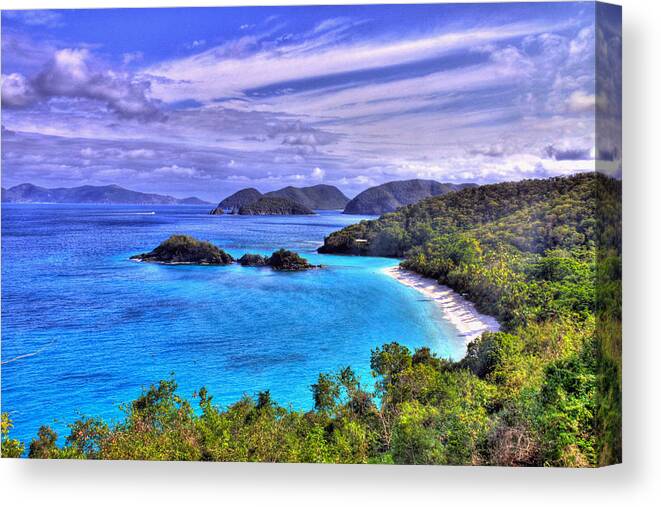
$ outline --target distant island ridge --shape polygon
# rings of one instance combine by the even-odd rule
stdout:
[[[276,204],[274,214],[289,214],[276,211],[288,207],[292,209],[294,214],[309,214],[304,210],[343,210],[350,199],[335,186],[320,184],[307,187],[298,187],[288,186],[278,190],[268,192],[263,194],[255,188],[248,188],[238,191],[224,199],[212,210],[210,214],[222,214],[226,212],[241,214],[270,214],[261,212],[257,213],[251,211],[254,205],[263,198],[276,199],[278,201],[262,201],[259,210],[268,211],[268,206]]]
[[[424,199],[471,187],[478,186],[473,183],[458,184],[437,182],[433,180],[413,179],[389,182],[366,189],[351,199],[335,186],[323,184],[305,187],[288,186],[280,189],[263,193],[252,187],[242,189],[225,198],[208,213],[215,215],[229,213],[243,215],[303,215],[314,214],[314,210],[342,210],[344,214],[378,215],[395,211],[403,206],[415,204]],[[178,198],[172,196],[130,190],[115,184],[101,186],[87,185],[72,187],[45,188],[27,182],[7,189],[2,188],[2,202],[28,204],[121,204],[144,205],[202,205],[210,203],[196,197]]]
[[[167,195],[140,192],[127,189],[117,185],[96,186],[88,185],[69,188],[45,188],[28,183],[24,183],[7,189],[2,188],[2,202],[28,204],[32,203],[85,204],[123,204],[146,205],[201,205],[210,203],[196,197],[178,198]]]
[[[240,207],[238,211],[238,215],[313,215],[316,213],[311,209],[291,199],[280,197],[265,196],[252,203]]]
[[[463,184],[441,183],[433,180],[411,179],[412,180],[394,181],[366,189],[347,203],[343,213],[350,214],[379,215],[395,211],[403,206],[415,204],[424,199],[441,195],[466,188],[477,186],[475,183]]]
[[[216,215],[227,213],[239,214],[310,214],[304,210],[342,210],[346,214],[379,215],[396,210],[403,206],[417,203],[424,199],[471,187],[478,186],[472,183],[463,184],[441,183],[433,180],[413,179],[412,180],[392,181],[364,190],[351,200],[336,187],[329,185],[317,185],[309,187],[288,187],[262,194],[259,190],[251,187],[240,190],[223,199],[210,213]],[[264,198],[277,198],[277,201],[264,200]],[[286,210],[291,209],[291,213]]]

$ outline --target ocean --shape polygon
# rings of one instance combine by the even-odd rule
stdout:
[[[373,383],[369,370],[370,350],[394,340],[413,349],[427,345],[441,357],[460,358],[465,352],[465,342],[441,317],[440,310],[417,292],[380,272],[398,263],[395,259],[321,255],[315,251],[329,233],[366,218],[328,211],[314,216],[209,216],[209,206],[39,205],[2,204],[2,412],[9,412],[15,425],[12,435],[28,443],[42,424],[50,424],[62,437],[68,435],[67,426],[80,416],[100,416],[112,421],[121,418],[120,403],[133,400],[146,387],[174,374],[182,396],[189,396],[204,385],[222,407],[265,389],[282,405],[305,410],[313,407],[310,386],[321,372],[331,372],[349,364],[367,386]],[[166,266],[129,261],[132,254],[149,251],[172,234],[187,234],[213,242],[237,258],[245,252],[268,254],[281,247],[292,249],[323,269],[283,274],[267,268],[232,266]]]

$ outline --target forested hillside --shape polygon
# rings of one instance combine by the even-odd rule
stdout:
[[[427,349],[412,351],[394,342],[373,350],[370,365],[377,384],[373,390],[365,388],[349,367],[321,375],[311,389],[315,410],[303,413],[276,406],[267,391],[241,400],[227,409],[217,408],[207,390],[198,391],[199,412],[176,394],[174,380],[160,382],[125,407],[125,419],[112,427],[97,419],[82,419],[73,424],[66,442],[58,447],[53,431],[45,426],[29,447],[29,456],[122,459],[187,459],[249,461],[297,461],[363,463],[463,464],[526,466],[593,466],[621,461],[621,182],[592,174],[482,186],[431,198],[375,220],[352,225],[329,236],[320,252],[402,256],[404,266],[453,287],[503,323],[503,332],[487,333],[469,345],[466,357],[457,363],[436,357]],[[21,443],[10,440],[8,419],[3,422],[3,448],[20,455]]]
[[[547,397],[552,379],[546,377],[559,368],[566,382],[588,382],[581,393],[566,391],[567,385],[552,395],[573,411],[561,414],[568,433],[562,433],[567,445],[557,455],[595,464],[617,462],[621,456],[621,182],[590,173],[568,177],[486,185],[428,199],[383,216],[378,220],[361,222],[329,235],[319,252],[404,257],[403,266],[446,284],[465,295],[484,312],[497,316],[511,336],[509,345],[528,358],[523,361],[519,358],[498,376],[505,383],[516,382],[518,396],[534,392]],[[463,364],[472,364],[472,357],[497,335],[486,335],[472,346]],[[483,378],[485,370],[480,366],[474,372]],[[517,397],[514,406],[524,400]]]

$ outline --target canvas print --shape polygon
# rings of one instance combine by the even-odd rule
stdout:
[[[1,359],[2,457],[29,459],[165,460],[572,467],[597,467],[621,462],[621,7],[595,2],[62,10],[6,10],[2,12],[2,291]]]

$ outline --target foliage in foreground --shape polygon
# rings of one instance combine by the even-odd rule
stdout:
[[[413,352],[394,342],[373,350],[370,365],[376,380],[374,390],[365,389],[349,366],[331,374],[321,374],[311,389],[315,408],[307,412],[288,410],[274,403],[268,391],[258,393],[255,398],[245,397],[226,409],[219,408],[204,387],[194,395],[199,409],[177,394],[175,379],[164,380],[144,391],[138,399],[122,407],[125,418],[114,426],[96,418],[82,418],[71,425],[64,444],[58,445],[56,432],[44,425],[29,446],[30,458],[130,459],[348,463],[451,464],[587,466],[595,462],[591,415],[596,380],[591,371],[592,354],[585,329],[567,323],[563,331],[549,336],[547,327],[530,328],[522,341],[506,333],[487,333],[471,346],[469,355],[459,363],[438,359],[426,347]],[[19,456],[23,448],[6,433],[3,419],[3,456]]]

